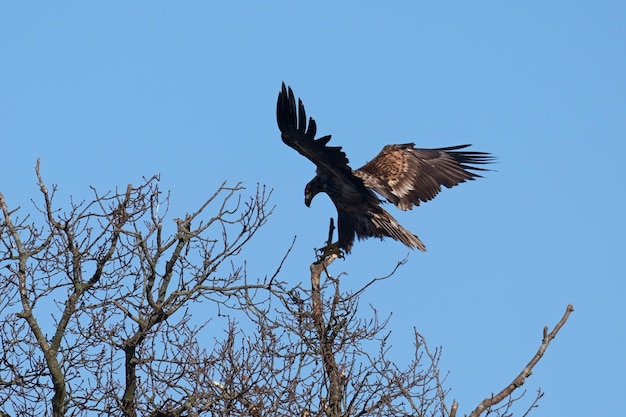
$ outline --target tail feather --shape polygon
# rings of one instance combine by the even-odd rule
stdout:
[[[399,241],[410,248],[416,248],[425,253],[426,248],[423,242],[414,234],[404,228],[387,212],[380,207],[380,211],[370,212],[370,221],[369,225],[376,230],[370,231],[368,234],[380,237],[387,236]]]

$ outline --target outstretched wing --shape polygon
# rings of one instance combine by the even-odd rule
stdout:
[[[278,96],[276,113],[278,126],[281,132],[281,137],[283,142],[300,153],[314,163],[318,169],[335,176],[353,175],[348,159],[340,146],[326,146],[330,139],[330,135],[315,139],[316,129],[316,124],[314,119],[310,117],[307,128],[307,119],[305,109],[301,100],[299,98],[297,108],[294,94],[291,88],[287,88],[283,82],[281,91]]]
[[[355,176],[361,178],[367,187],[373,190],[401,209],[406,210],[432,199],[441,191],[441,185],[450,188],[458,184],[481,176],[476,171],[489,171],[476,165],[489,164],[495,160],[492,155],[484,152],[466,151],[459,151],[471,145],[461,145],[452,147],[432,149],[425,149],[415,148],[413,143],[396,145],[386,145],[375,158],[354,172]]]

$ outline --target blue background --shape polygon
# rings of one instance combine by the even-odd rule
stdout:
[[[38,192],[33,167],[40,156],[45,181],[59,185],[59,202],[90,197],[90,185],[105,191],[160,172],[162,189],[172,190],[171,218],[193,211],[225,180],[244,183],[252,193],[258,182],[273,188],[274,215],[244,253],[250,276],[272,274],[294,236],[298,239],[280,277],[292,283],[306,282],[314,248],[323,244],[334,208],[326,196],[319,195],[308,210],[303,203],[303,187],[314,175],[314,165],[281,143],[275,121],[275,102],[282,80],[292,86],[318,124],[319,134],[333,134],[332,144],[343,146],[355,169],[376,155],[384,144],[415,141],[422,148],[470,143],[499,157],[488,177],[444,192],[433,201],[404,214],[389,206],[390,213],[425,242],[428,253],[410,253],[408,262],[393,278],[376,284],[360,304],[366,316],[369,302],[382,314],[392,313],[392,357],[401,363],[410,358],[414,325],[432,347],[443,345],[442,371],[450,371],[446,384],[460,405],[459,414],[469,413],[480,400],[508,384],[538,349],[544,325],[554,326],[570,302],[577,309],[525,384],[529,401],[538,387],[547,392],[534,416],[612,415],[626,391],[626,295],[624,253],[626,90],[626,3],[616,1],[496,2],[236,2],[78,2],[30,3],[4,2],[0,7],[0,189],[11,206],[27,207]],[[350,257],[331,266],[346,289],[356,289],[374,277],[386,275],[409,251],[398,242],[371,240],[357,243]]]

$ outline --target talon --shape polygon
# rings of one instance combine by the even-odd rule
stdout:
[[[339,258],[344,258],[344,254],[340,247],[338,242],[333,243],[325,245],[325,246],[316,250],[321,253],[318,256],[318,260],[322,260],[334,254]]]

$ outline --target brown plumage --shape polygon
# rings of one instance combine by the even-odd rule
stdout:
[[[307,122],[306,113],[301,100],[296,104],[294,92],[283,83],[277,104],[277,120],[283,142],[310,160],[317,166],[316,175],[305,187],[305,203],[308,207],[314,196],[320,192],[328,193],[338,212],[337,224],[339,237],[336,245],[349,253],[352,247],[355,235],[360,239],[371,237],[390,237],[401,242],[407,246],[425,251],[425,246],[416,235],[405,229],[386,211],[380,206],[381,202],[375,192],[404,211],[434,198],[441,190],[441,185],[449,188],[466,181],[481,177],[476,171],[487,171],[477,165],[492,163],[494,159],[490,153],[461,150],[471,145],[461,145],[452,147],[432,149],[415,148],[413,143],[386,145],[376,157],[357,170],[351,170],[346,154],[337,146],[327,146],[331,135],[315,139],[317,127],[313,117]]]

